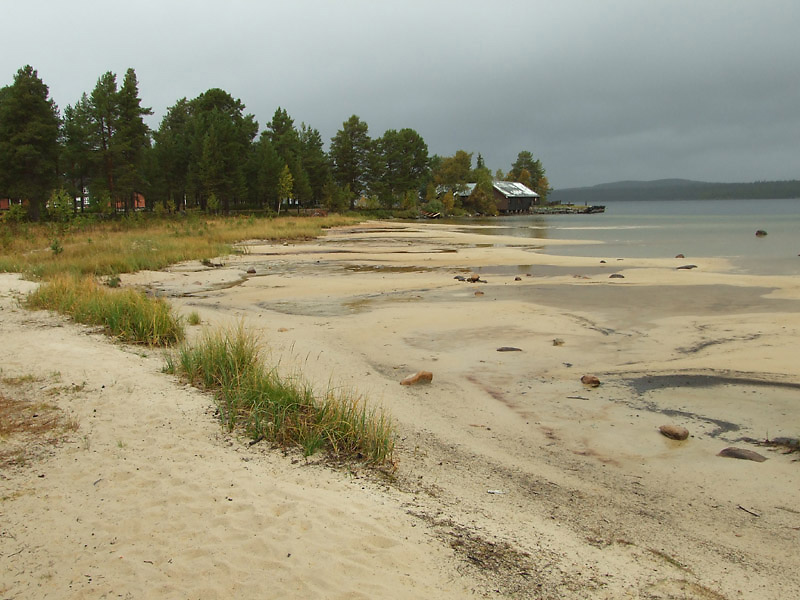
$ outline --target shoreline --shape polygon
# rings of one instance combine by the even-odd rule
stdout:
[[[800,578],[792,567],[800,523],[798,458],[740,440],[799,435],[800,408],[794,398],[800,378],[794,358],[800,348],[800,284],[796,278],[735,273],[722,259],[698,259],[698,269],[679,271],[676,259],[627,259],[600,266],[596,258],[541,254],[534,241],[493,235],[491,243],[458,225],[381,223],[333,230],[311,243],[278,245],[251,242],[245,255],[224,258],[221,269],[189,262],[161,272],[124,275],[121,281],[169,298],[180,312],[197,311],[207,326],[243,323],[262,334],[274,363],[320,387],[330,382],[358,390],[394,417],[399,431],[395,485],[331,471],[224,435],[213,417],[210,399],[159,373],[159,353],[127,350],[54,316],[14,309],[11,290],[32,285],[3,275],[3,377],[21,376],[37,362],[33,342],[51,349],[53,360],[37,376],[58,370],[62,378],[87,381],[82,391],[58,399],[77,419],[82,429],[49,458],[2,481],[11,538],[2,538],[3,556],[14,554],[0,588],[23,594],[43,585],[54,597],[79,597],[63,580],[80,572],[62,562],[88,528],[73,522],[82,518],[132,553],[163,543],[184,561],[179,573],[165,560],[101,567],[109,588],[212,597],[257,592],[256,569],[278,578],[284,595],[363,596],[438,597],[655,598],[788,598],[800,592]],[[79,497],[96,495],[99,476],[116,504],[72,503],[70,524],[49,509]],[[758,452],[770,459],[760,464],[716,455],[733,444]],[[681,443],[661,436],[657,427],[670,423],[689,428],[691,438]],[[399,380],[420,369],[433,372],[431,385],[400,387]],[[166,536],[160,529],[187,502],[192,516]],[[110,545],[85,552],[75,569],[106,559]],[[242,541],[251,527],[278,537],[260,540],[259,553]],[[189,573],[202,567],[216,574],[214,581],[196,582]],[[145,482],[125,462],[162,473]],[[453,278],[473,270],[488,282],[471,284]],[[291,537],[292,557],[305,556],[305,564],[278,558]],[[273,516],[283,505],[280,494],[292,496],[286,521]],[[602,385],[591,389],[579,381],[586,372],[599,376]],[[199,543],[210,522],[216,549]],[[63,532],[66,541],[41,543],[53,531]],[[49,565],[50,578],[24,564]],[[58,354],[73,346],[91,357]],[[133,526],[137,515],[148,515],[152,523]],[[712,375],[718,385],[692,385]],[[277,476],[267,488],[263,472]],[[81,589],[98,591],[81,579]]]

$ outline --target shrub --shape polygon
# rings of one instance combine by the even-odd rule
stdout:
[[[63,189],[53,190],[48,202],[48,216],[52,221],[60,223],[65,223],[74,217],[75,212],[74,207],[74,200],[66,190]]]
[[[27,220],[27,212],[25,208],[20,204],[11,204],[8,211],[4,215],[4,221],[8,223],[21,223]]]

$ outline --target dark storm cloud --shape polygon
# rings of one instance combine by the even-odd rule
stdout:
[[[75,102],[108,69],[121,76],[129,65],[136,69],[143,101],[155,111],[151,126],[181,97],[193,97],[211,87],[221,87],[242,100],[263,126],[280,105],[297,121],[316,127],[327,141],[352,113],[361,116],[375,138],[389,128],[413,127],[425,138],[432,152],[449,156],[459,149],[482,154],[488,166],[507,170],[520,150],[529,150],[542,159],[553,186],[564,187],[624,179],[648,179],[679,176],[720,181],[797,178],[800,131],[800,42],[794,27],[800,20],[800,4],[792,0],[743,1],[739,0],[511,1],[323,1],[267,2],[141,1],[133,5],[79,0],[68,3],[2,1],[6,36],[0,62],[0,82],[9,83],[17,68],[29,63],[37,68],[59,106]]]

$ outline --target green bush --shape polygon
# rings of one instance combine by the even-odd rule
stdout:
[[[25,222],[27,219],[27,210],[20,204],[11,204],[10,208],[6,212],[3,216],[4,222],[14,224]]]
[[[51,194],[47,206],[48,216],[52,221],[60,223],[65,223],[71,220],[75,216],[74,204],[74,200],[66,190],[62,189],[57,189]]]

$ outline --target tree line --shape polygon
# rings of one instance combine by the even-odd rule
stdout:
[[[222,89],[212,88],[192,99],[182,98],[169,108],[154,132],[144,122],[153,110],[142,105],[135,70],[128,69],[120,82],[112,71],[100,76],[94,89],[60,112],[34,67],[26,66],[17,71],[12,84],[0,89],[0,197],[24,204],[28,219],[36,220],[83,211],[111,213],[134,211],[143,197],[148,209],[171,212],[194,209],[226,213],[242,210],[279,213],[288,208],[322,207],[335,211],[362,208],[415,211],[420,209],[449,214],[468,212],[496,214],[490,185],[494,179],[520,181],[545,198],[550,190],[543,166],[529,151],[521,151],[508,172],[488,170],[480,153],[473,167],[473,154],[460,149],[452,156],[430,155],[424,139],[413,128],[389,129],[379,137],[371,138],[367,123],[353,114],[334,135],[326,152],[320,132],[303,122],[298,127],[285,109],[279,107],[262,129],[243,103]],[[468,183],[478,183],[470,197],[462,195]]]
[[[552,191],[551,198],[554,202],[565,204],[600,204],[613,201],[658,201],[681,200],[725,200],[746,199],[751,200],[800,198],[800,180],[770,181],[759,181],[747,183],[719,183],[672,179],[649,182],[618,182],[590,187],[559,189]]]

